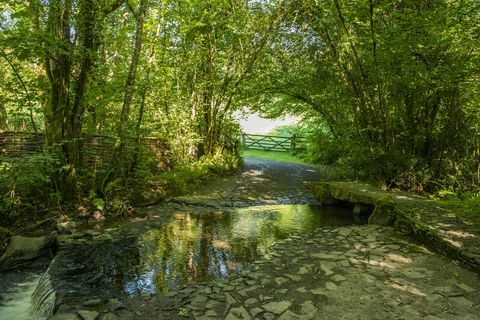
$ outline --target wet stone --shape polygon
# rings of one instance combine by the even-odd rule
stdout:
[[[276,277],[274,280],[276,284],[280,286],[289,281],[288,280],[288,279],[284,277]]]
[[[74,314],[57,313],[51,317],[51,320],[78,320],[79,318]]]
[[[102,320],[120,320],[121,318],[115,314],[110,312],[104,314],[102,314],[100,318]]]
[[[306,287],[299,287],[301,288],[297,288],[297,291],[301,293],[307,293],[308,291],[304,288]]]
[[[245,299],[244,304],[248,306],[251,305],[255,304],[259,301],[255,298],[250,298],[246,300]]]
[[[193,309],[202,309],[205,305],[207,301],[207,296],[201,295],[197,295],[192,299],[190,304]]]
[[[331,282],[327,282],[326,284],[326,288],[329,290],[333,291],[338,289],[338,287],[335,283]]]
[[[276,314],[280,314],[282,313],[290,307],[293,304],[289,301],[283,300],[285,301],[275,302],[270,302],[266,304],[262,305],[262,308],[268,312],[270,312]]]
[[[241,290],[237,291],[239,295],[246,297],[244,296],[249,296],[249,293],[252,291],[254,291],[260,288],[260,286],[254,285],[255,286],[251,286]]]
[[[83,305],[86,306],[96,306],[102,303],[102,300],[98,299],[90,299],[92,300],[87,300],[83,302]]]
[[[304,319],[308,320],[312,319],[312,320],[316,318],[316,314],[318,310],[312,301],[305,301],[299,306],[301,306],[300,313],[302,314],[303,318]]]
[[[119,309],[124,308],[124,306],[122,302],[121,302],[117,299],[110,299],[107,303],[107,308],[111,311],[115,311]]]
[[[327,253],[319,252],[321,253],[316,253],[310,254],[310,257],[315,259],[328,260],[332,260],[336,261],[344,259],[343,258],[343,257],[336,254]]]
[[[471,287],[466,284],[462,283],[456,283],[455,285],[465,291],[469,293],[474,292],[475,292],[475,289]]]
[[[263,314],[263,319],[267,320],[271,320],[275,319],[275,315],[271,313],[268,312]]]
[[[452,297],[448,299],[457,305],[463,307],[470,307],[474,304],[472,302],[464,297],[459,296],[457,297]]]
[[[264,311],[263,309],[257,307],[255,308],[250,309],[250,314],[253,316],[251,317],[256,317],[256,316]]]
[[[229,320],[252,319],[250,315],[246,309],[242,306],[241,306],[237,308],[232,308],[229,313],[225,319],[225,320]]]
[[[328,293],[325,288],[318,288],[310,290],[311,293],[315,295],[327,295]]]
[[[77,312],[79,313],[78,314],[82,320],[96,320],[99,315],[100,314],[96,311],[85,310],[81,310]]]
[[[287,310],[277,319],[280,320],[300,320],[304,319],[304,317],[300,315],[298,315],[289,310]]]

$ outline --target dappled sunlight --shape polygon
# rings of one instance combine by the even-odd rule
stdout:
[[[420,291],[417,287],[412,284],[406,284],[395,282],[388,280],[387,279],[386,283],[389,287],[408,293],[421,297],[425,297],[428,295],[424,293],[425,292]]]
[[[456,241],[447,237],[442,237],[443,240],[447,242],[451,245],[458,248],[463,248],[464,246],[464,244],[462,242]]]
[[[461,230],[463,231],[457,230],[450,230],[445,233],[449,236],[451,236],[461,238],[468,238],[477,237],[473,234],[468,232]]]
[[[404,195],[394,195],[393,197],[400,200],[407,200],[411,201],[416,200],[412,198]]]
[[[406,264],[408,263],[412,263],[413,261],[411,258],[399,255],[399,254],[388,253],[386,256],[386,259],[392,260],[392,261]]]
[[[325,208],[302,205],[273,205],[271,206],[256,206],[238,209],[233,212],[211,212],[200,214],[184,211],[178,211],[172,214],[171,219],[160,227],[146,231],[137,238],[138,254],[132,257],[132,261],[126,261],[129,270],[123,277],[123,291],[129,295],[152,293],[170,290],[188,282],[227,278],[231,273],[241,271],[250,263],[268,253],[274,244],[292,234],[312,232],[320,226],[329,225],[335,226],[352,223],[350,214],[346,219],[337,208]]]

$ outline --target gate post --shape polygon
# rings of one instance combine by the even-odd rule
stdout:
[[[293,134],[291,138],[291,148],[290,153],[293,155],[297,154],[296,153],[296,134]]]

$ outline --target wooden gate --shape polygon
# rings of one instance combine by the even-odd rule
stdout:
[[[262,135],[254,134],[250,134],[242,133],[242,144],[245,149],[251,149],[269,151],[275,151],[296,153],[300,149],[302,149],[301,143],[303,142],[304,138],[294,135],[289,137],[279,136]]]

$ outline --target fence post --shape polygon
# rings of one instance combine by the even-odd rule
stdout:
[[[296,153],[296,134],[293,134],[291,138],[291,151],[290,151],[292,155],[295,155]]]

